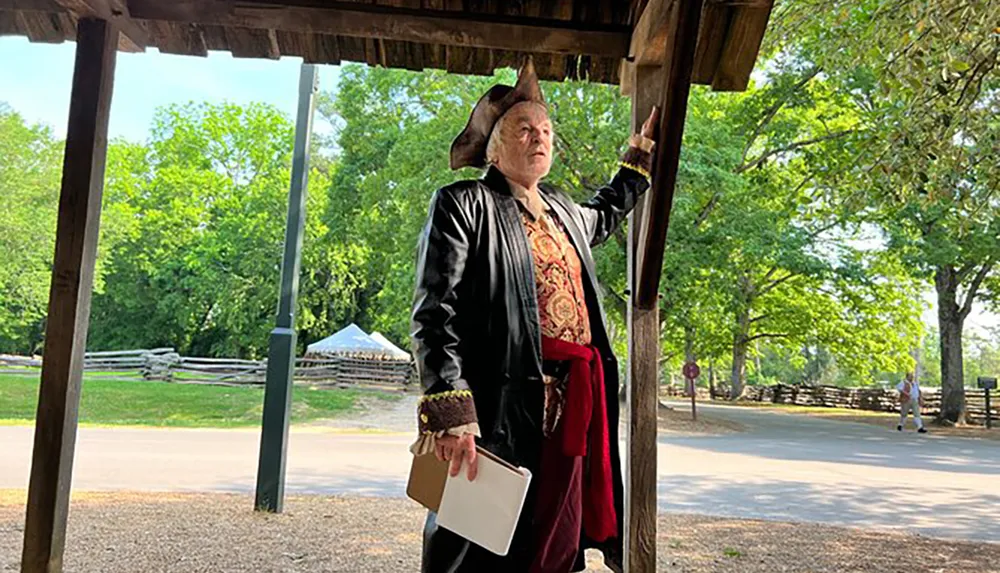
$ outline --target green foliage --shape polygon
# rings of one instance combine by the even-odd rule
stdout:
[[[157,114],[148,146],[118,144],[108,167],[107,210],[120,224],[110,226],[117,237],[106,248],[109,259],[106,287],[94,297],[90,345],[91,349],[172,346],[187,354],[259,357],[266,351],[267,335],[272,327],[284,233],[292,144],[292,124],[270,106],[189,105],[164,108]],[[326,229],[319,217],[326,207],[328,178],[315,170],[310,174],[304,260],[311,266],[337,271],[337,260],[326,252],[320,240]],[[323,283],[308,272],[302,282],[301,306],[310,310],[301,314],[300,323],[307,329],[318,320],[312,310],[317,300],[334,305],[341,291],[339,284]]]
[[[861,247],[866,229],[838,200],[839,171],[847,160],[858,124],[857,114],[836,89],[796,66],[777,66],[764,86],[731,97],[696,90],[690,100],[678,193],[672,216],[662,286],[668,347],[717,361],[729,355],[735,362],[731,378],[737,389],[743,378],[743,361],[761,345],[777,356],[818,346],[833,354],[841,371],[861,379],[874,368],[899,369],[910,361],[906,350],[920,333],[917,287],[896,259],[875,249]]]
[[[30,353],[38,350],[42,337],[42,323],[46,313],[53,252],[61,167],[62,147],[48,128],[27,125],[21,116],[0,102],[0,214],[0,250],[3,254],[3,261],[0,265],[0,352]]]
[[[963,382],[960,335],[964,321],[977,301],[996,301],[999,202],[995,199],[998,182],[995,158],[1000,146],[1000,73],[1000,28],[996,28],[1000,4],[995,0],[902,0],[898,2],[805,0],[783,5],[777,10],[769,38],[769,52],[820,70],[849,100],[859,114],[860,128],[853,161],[843,176],[851,181],[849,194],[841,193],[839,201],[859,219],[879,224],[889,247],[919,277],[933,280],[938,295],[939,330],[956,334],[941,338],[947,347],[938,352],[948,396],[942,417],[960,422],[963,401],[959,388]]]

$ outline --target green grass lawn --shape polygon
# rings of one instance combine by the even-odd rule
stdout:
[[[262,421],[263,387],[235,387],[138,381],[106,380],[88,373],[84,379],[80,408],[80,423],[92,425],[126,425],[180,427],[213,427],[224,428],[258,426]],[[293,391],[292,422],[300,423],[332,418],[354,410],[360,396],[375,396],[387,400],[399,399],[397,395],[331,388],[318,389],[296,385]],[[0,374],[0,424],[32,423],[36,411],[39,381],[35,376]]]

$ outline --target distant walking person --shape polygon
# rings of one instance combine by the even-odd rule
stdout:
[[[897,427],[897,431],[902,431],[905,424],[908,413],[912,410],[913,413],[914,423],[917,428],[918,433],[928,433],[922,422],[920,411],[923,400],[919,384],[915,379],[911,371],[905,375],[905,379],[901,382],[896,387],[900,394],[900,421]]]

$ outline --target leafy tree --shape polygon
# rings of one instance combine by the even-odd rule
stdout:
[[[943,398],[942,421],[962,423],[965,417],[962,335],[964,322],[977,300],[995,299],[997,236],[997,178],[994,159],[998,146],[1000,31],[996,26],[1000,3],[994,0],[952,0],[880,2],[806,1],[786,4],[775,17],[780,24],[772,31],[772,50],[817,67],[852,98],[862,118],[863,145],[858,145],[854,188],[863,190],[850,201],[860,216],[881,223],[891,248],[902,256],[919,277],[932,281],[937,294]]]
[[[290,171],[292,127],[288,119],[269,106],[191,105],[166,107],[156,115],[149,146],[126,146],[109,171],[109,210],[132,223],[121,231],[122,239],[111,247],[109,272],[104,290],[94,298],[91,346],[95,348],[174,346],[189,354],[216,354],[257,357],[265,352],[268,332],[273,325]],[[323,261],[335,269],[318,240],[326,231],[318,216],[325,207],[327,179],[314,171],[310,179],[305,261]],[[336,298],[339,285],[319,284],[308,274],[302,289],[303,308],[317,298]],[[303,311],[301,321],[308,328],[317,318]]]
[[[22,117],[5,104],[0,103],[0,174],[0,249],[4,254],[0,269],[0,352],[21,353],[27,354],[40,351],[49,290],[61,169],[62,145],[47,127],[27,124]]]

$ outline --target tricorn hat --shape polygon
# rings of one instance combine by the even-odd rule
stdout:
[[[516,86],[499,85],[493,86],[476,104],[464,129],[452,143],[450,154],[450,168],[457,169],[468,166],[484,168],[487,163],[486,154],[487,144],[493,129],[499,119],[516,104],[526,102],[545,103],[538,81],[532,58],[528,56],[519,72]]]

